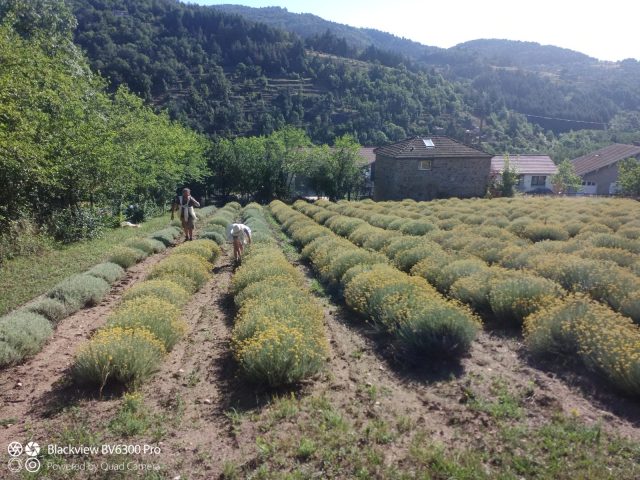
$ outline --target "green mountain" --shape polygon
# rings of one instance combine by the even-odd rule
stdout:
[[[621,62],[605,70],[601,62],[594,62],[602,72],[597,82],[583,81],[594,61],[583,55],[553,47],[501,41],[476,41],[446,50],[429,47],[382,32],[339,25],[311,15],[291,14],[282,9],[251,9],[244,7],[206,7],[169,0],[68,0],[79,22],[74,39],[86,52],[92,66],[110,80],[112,90],[123,84],[158,108],[167,109],[171,117],[213,137],[268,134],[288,124],[304,128],[315,142],[328,142],[345,133],[354,133],[361,144],[376,145],[417,134],[442,133],[473,143],[479,141],[484,149],[495,152],[550,151],[561,147],[562,154],[580,153],[595,142],[606,143],[612,133],[588,133],[585,139],[569,141],[575,148],[557,141],[557,134],[570,129],[599,128],[608,123],[624,134],[637,119],[633,112],[640,106],[638,75],[621,75],[618,71],[637,69],[637,62]],[[529,51],[530,63],[515,65],[513,59]]]

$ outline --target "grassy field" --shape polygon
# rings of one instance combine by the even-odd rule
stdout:
[[[6,262],[0,270],[0,316],[31,299],[43,293],[68,276],[82,272],[103,260],[107,255],[109,250],[128,239],[136,237],[142,237],[169,224],[169,214],[144,222],[140,228],[122,228],[107,231],[102,238],[59,247],[37,256],[19,257]]]

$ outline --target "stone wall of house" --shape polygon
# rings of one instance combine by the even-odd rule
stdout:
[[[618,180],[618,162],[598,170],[582,175],[582,179],[585,181],[595,182],[597,185],[596,194],[601,195],[609,195],[610,191],[610,185]]]
[[[398,159],[377,155],[375,165],[374,191],[373,200],[398,200],[409,198],[419,201],[451,197],[483,197],[486,193],[490,174],[491,158],[436,158],[431,160],[431,170],[419,170],[420,159]]]

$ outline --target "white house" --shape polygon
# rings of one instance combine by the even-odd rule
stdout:
[[[551,182],[551,177],[558,172],[557,166],[549,156],[532,154],[533,155],[515,155],[509,157],[509,167],[517,172],[519,180],[516,189],[521,192],[525,193],[530,192],[549,192],[553,190]],[[491,172],[493,176],[501,174],[505,167],[505,156],[494,156],[491,161]]]

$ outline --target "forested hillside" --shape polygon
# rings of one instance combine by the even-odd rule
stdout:
[[[481,135],[486,148],[497,151],[519,149],[538,150],[548,145],[548,139],[542,130],[527,122],[525,117],[507,110],[499,99],[490,104],[478,91],[462,83],[446,80],[441,73],[416,69],[404,64],[398,55],[371,46],[356,56],[348,53],[353,47],[334,35],[319,36],[313,45],[305,45],[300,36],[209,7],[183,4],[173,0],[113,0],[106,6],[99,0],[70,0],[79,23],[74,39],[87,53],[94,67],[112,81],[112,89],[123,83],[155,105],[167,108],[172,116],[215,138],[230,135],[269,134],[287,124],[304,127],[315,142],[328,142],[347,133],[353,133],[361,144],[377,145],[420,133],[444,133],[461,139],[472,138],[466,131]]]

